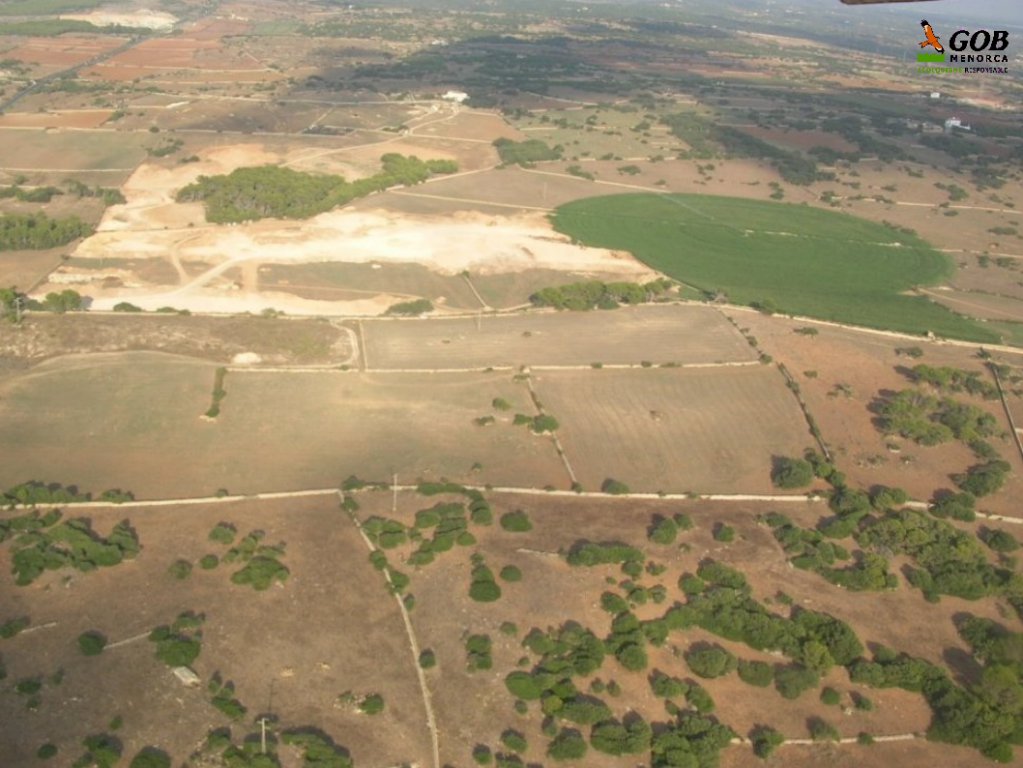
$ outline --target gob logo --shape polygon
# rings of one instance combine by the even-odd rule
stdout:
[[[971,34],[969,30],[961,29],[954,33],[949,40],[949,47],[954,51],[961,52],[968,48],[972,51],[977,52],[989,51],[994,52],[1004,51],[1008,46],[1008,30],[996,30],[992,32],[985,30],[977,30]]]
[[[1007,63],[1008,57],[1004,52],[1009,44],[1008,30],[997,30],[991,31],[983,29],[974,31],[959,29],[949,38],[948,47],[955,52],[949,55],[948,63],[972,63],[976,62],[999,63]],[[924,62],[945,62],[945,47],[929,22],[924,20],[920,22],[926,39],[918,44],[920,48],[931,48],[935,53],[918,53],[918,60]],[[972,53],[961,53],[969,49]]]

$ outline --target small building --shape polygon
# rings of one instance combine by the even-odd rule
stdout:
[[[464,102],[470,97],[466,92],[450,90],[442,95],[442,99],[455,102],[460,104]]]
[[[953,117],[946,120],[944,124],[944,129],[946,133],[950,133],[955,129],[968,131],[972,130],[969,125],[964,125],[958,117]]]
[[[937,91],[930,93],[930,99],[936,100],[941,98],[941,93]]]

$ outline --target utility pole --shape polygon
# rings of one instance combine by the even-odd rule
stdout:
[[[266,718],[265,716],[260,719],[261,731],[261,752],[264,756],[266,753]]]

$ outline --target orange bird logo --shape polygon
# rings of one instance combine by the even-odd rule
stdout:
[[[944,53],[944,48],[930,24],[925,19],[920,22],[924,31],[926,39],[919,43],[919,47],[924,48],[929,46],[934,48],[939,53]]]

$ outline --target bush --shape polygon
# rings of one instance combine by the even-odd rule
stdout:
[[[996,552],[1003,553],[1008,553],[1016,551],[1020,546],[1017,540],[1011,534],[1006,531],[997,529],[987,529],[981,532],[980,537],[985,544],[991,549]]]
[[[601,491],[606,494],[615,495],[622,495],[629,494],[630,490],[629,486],[622,482],[611,478],[606,478],[601,485]]]
[[[522,753],[526,751],[528,747],[528,742],[522,733],[511,729],[502,732],[501,739],[502,744],[513,752]]]
[[[219,564],[219,559],[217,555],[213,554],[207,554],[200,559],[199,564],[202,569],[207,570],[215,569]]]
[[[91,631],[80,634],[78,638],[78,645],[82,655],[91,656],[99,655],[104,649],[107,643],[106,637],[100,633],[95,631]]]
[[[500,524],[503,529],[510,532],[527,532],[532,530],[532,525],[527,514],[519,509],[515,511],[506,513],[500,517]]]
[[[768,758],[785,740],[783,735],[778,731],[773,728],[766,726],[762,726],[755,729],[751,735],[751,740],[753,748],[754,754],[763,759]]]
[[[731,672],[736,668],[737,660],[731,653],[719,646],[702,646],[691,649],[686,655],[686,661],[692,671],[699,676],[710,679],[720,677]]]
[[[537,700],[541,697],[543,690],[540,685],[534,677],[528,673],[520,671],[514,671],[505,677],[505,684],[510,693],[517,698],[526,701]]]
[[[220,522],[210,532],[208,536],[209,540],[215,542],[222,544],[226,546],[230,545],[234,542],[237,532],[236,528],[232,524]]]
[[[810,485],[814,478],[814,471],[810,463],[802,459],[782,457],[776,461],[771,474],[772,481],[775,486],[780,488],[789,489],[804,487]]]
[[[678,526],[673,519],[656,515],[648,531],[648,539],[653,542],[658,544],[667,545],[674,543],[678,532]]]
[[[840,703],[841,697],[839,692],[833,688],[829,687],[825,687],[821,692],[820,699],[823,704],[830,706],[836,706]]]
[[[505,565],[500,572],[500,578],[505,581],[510,582],[516,582],[521,581],[522,575],[521,570],[517,567],[513,565]]]
[[[45,743],[39,747],[36,753],[37,758],[43,760],[47,760],[57,755],[58,749],[53,743]]]
[[[379,694],[374,693],[363,698],[359,705],[360,711],[368,715],[376,715],[383,711],[385,704],[383,697]]]
[[[289,570],[274,557],[260,555],[252,557],[242,568],[231,576],[231,582],[242,585],[248,584],[258,591],[263,591],[267,589],[275,582],[285,583],[289,575]]]
[[[585,739],[578,731],[570,729],[562,729],[549,744],[547,750],[547,755],[555,760],[577,760],[583,757],[587,751],[587,744]]]
[[[472,755],[473,760],[479,765],[488,765],[493,761],[492,753],[489,747],[485,745],[479,744],[473,748]]]
[[[436,657],[434,652],[429,649],[424,649],[419,656],[419,666],[423,669],[429,669],[436,666]]]
[[[798,665],[794,665],[779,668],[775,675],[775,686],[779,693],[786,699],[796,699],[805,691],[817,686],[819,682],[819,676],[817,672]]]
[[[735,529],[723,523],[719,523],[714,527],[712,535],[714,539],[719,542],[726,543],[733,541],[735,536]]]
[[[135,755],[130,764],[129,768],[170,768],[171,764],[171,760],[167,753],[153,747],[145,747]]]
[[[832,741],[836,742],[840,741],[840,735],[838,731],[834,726],[819,718],[811,718],[809,725],[809,729],[810,735],[813,741]]]
[[[739,660],[737,664],[738,674],[741,680],[751,685],[758,687],[768,687],[774,682],[774,671],[771,665],[765,662],[757,661]]]
[[[167,572],[176,579],[183,580],[189,576],[192,570],[192,565],[188,560],[180,559],[171,564]]]
[[[24,630],[30,625],[30,621],[28,617],[21,617],[9,620],[0,626],[0,638],[8,639],[15,636]]]

